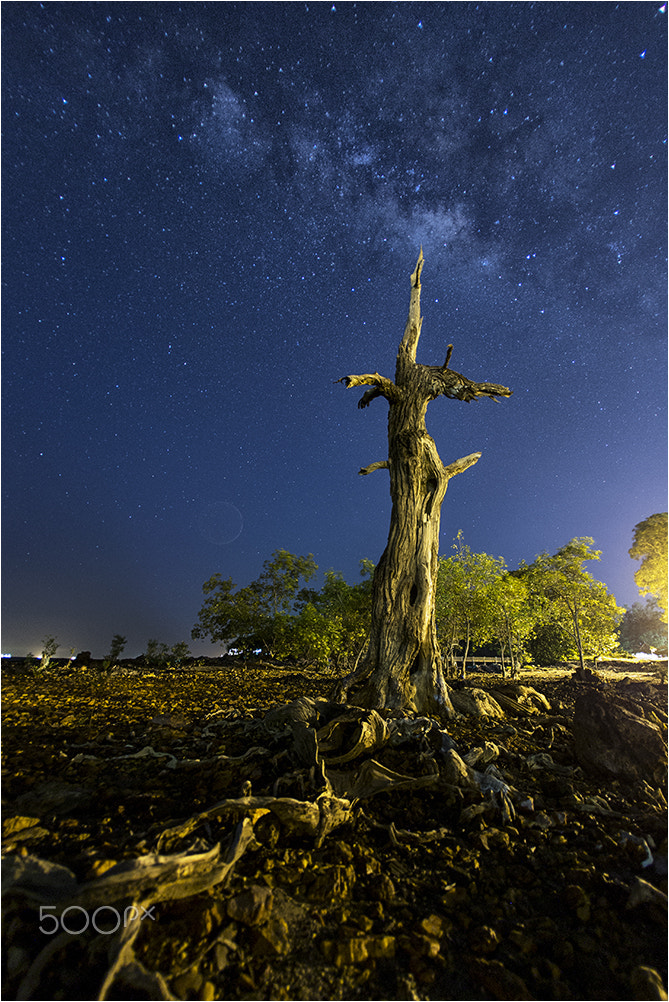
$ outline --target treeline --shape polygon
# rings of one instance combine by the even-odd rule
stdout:
[[[451,555],[440,558],[435,609],[439,643],[444,661],[452,673],[475,653],[495,655],[512,672],[525,662],[546,665],[568,660],[603,657],[626,651],[633,654],[643,644],[666,649],[666,627],[654,599],[626,611],[618,607],[613,595],[583,567],[588,562],[601,559],[590,537],[576,537],[552,555],[540,554],[533,563],[509,572],[503,558],[470,551],[459,532]],[[208,638],[244,655],[256,652],[279,659],[291,659],[347,670],[355,666],[365,649],[369,632],[373,562],[361,560],[361,581],[350,586],[337,571],[327,571],[321,590],[307,587],[318,569],[312,554],[300,557],[280,548],[264,563],[261,575],[247,587],[237,588],[231,579],[215,574],[203,586],[205,599],[192,634],[193,639]]]

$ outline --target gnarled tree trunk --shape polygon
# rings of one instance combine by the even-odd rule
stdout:
[[[389,402],[388,435],[388,458],[359,470],[364,475],[379,469],[389,469],[392,506],[389,538],[373,578],[371,634],[367,652],[359,668],[340,682],[334,696],[344,702],[349,696],[359,705],[447,717],[453,714],[437,639],[434,611],[438,569],[440,513],[449,480],[478,461],[481,454],[475,453],[444,466],[424,423],[428,403],[439,395],[467,401],[483,396],[510,396],[511,390],[497,384],[475,383],[448,367],[452,349],[449,344],[445,364],[439,367],[416,364],[416,351],[422,324],[420,313],[420,277],[423,264],[422,249],[412,278],[409,315],[398,353],[394,383],[378,373],[342,377],[346,386],[370,385],[357,406],[364,408],[379,395]]]

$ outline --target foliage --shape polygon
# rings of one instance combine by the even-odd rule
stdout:
[[[364,580],[355,585],[349,585],[338,571],[327,570],[321,591],[304,587],[298,591],[300,580],[309,581],[318,569],[312,555],[300,557],[279,549],[263,566],[263,572],[255,582],[237,590],[231,579],[222,579],[218,573],[204,583],[205,601],[191,635],[195,638],[209,637],[245,654],[259,650],[266,654],[280,658],[291,657],[324,665],[350,666],[364,648],[369,632],[371,579],[374,567],[370,560],[361,560],[361,574]]]
[[[191,635],[195,639],[210,637],[212,643],[222,643],[245,654],[258,650],[273,656],[286,635],[287,623],[294,611],[300,580],[310,581],[318,568],[312,555],[297,556],[279,548],[264,565],[261,575],[248,586],[236,590],[231,578],[222,579],[220,574],[214,574],[202,587],[206,597]]]
[[[575,537],[552,556],[546,553],[539,555],[530,567],[523,568],[522,576],[526,578],[536,615],[537,624],[553,626],[558,637],[571,631],[576,652],[584,668],[584,650],[596,658],[617,649],[616,628],[623,614],[603,583],[596,580],[583,567],[584,562],[601,559],[601,552],[591,549],[595,541],[589,537]]]
[[[127,642],[127,638],[119,634],[115,634],[112,638],[110,649],[107,659],[110,663],[113,663],[119,659],[121,654],[123,651]]]
[[[634,603],[625,613],[619,627],[619,636],[620,646],[629,653],[633,654],[641,651],[645,648],[665,654],[667,650],[667,628],[666,619],[658,605],[655,596],[647,597],[644,604]]]
[[[61,645],[55,637],[49,635],[45,637],[43,641],[42,652],[40,662],[40,668],[43,669],[47,668],[51,659],[55,654],[57,650]]]
[[[463,664],[466,660],[470,647],[479,648],[493,643],[499,651],[504,671],[507,657],[514,672],[517,661],[525,658],[525,642],[535,622],[528,601],[527,585],[523,580],[508,572],[503,557],[496,558],[484,553],[473,553],[464,542],[461,530],[454,544],[455,555],[440,559],[435,615],[442,653],[452,667],[455,662],[455,651],[461,648]]]
[[[583,569],[583,562],[599,559],[600,553],[592,549],[592,538],[574,538],[554,555],[541,554],[530,567],[524,563],[518,571],[508,572],[503,558],[473,552],[458,532],[451,557],[440,557],[435,604],[435,616],[441,653],[452,667],[457,653],[464,665],[470,650],[493,644],[500,654],[504,669],[508,662],[513,672],[529,655],[537,664],[555,664],[586,652],[593,658],[617,649],[616,628],[623,612],[604,586]],[[370,628],[373,563],[361,560],[362,582],[350,586],[339,572],[327,570],[321,590],[298,586],[312,578],[317,568],[312,556],[302,557],[278,549],[264,565],[259,578],[241,589],[217,573],[202,585],[205,599],[192,633],[193,638],[206,637],[247,655],[255,651],[279,658],[290,658],[348,669],[355,665],[367,646]],[[167,649],[157,652],[166,657]]]
[[[510,659],[512,674],[516,673],[517,661],[525,659],[527,637],[531,634],[535,621],[533,612],[528,600],[528,585],[522,578],[506,572],[494,582],[491,592],[495,633],[500,648],[503,670],[505,674],[505,657],[507,652]]]
[[[667,614],[669,609],[668,588],[668,512],[652,514],[634,527],[634,542],[628,553],[634,559],[642,561],[634,576],[641,595],[651,594],[655,596],[663,610],[663,621],[667,624]]]
[[[440,558],[435,607],[435,617],[441,648],[449,664],[453,664],[455,657],[454,652],[456,648],[463,647],[462,663],[464,668],[470,645],[480,645],[496,636],[497,618],[497,603],[495,595],[495,587],[506,570],[503,558],[497,559],[485,553],[473,553],[464,540],[460,530],[453,545],[454,555],[447,558]]]
[[[569,628],[560,623],[536,621],[526,641],[526,648],[533,663],[539,666],[547,666],[559,664],[573,659],[576,654],[573,636]]]
[[[170,668],[175,668],[179,667],[184,659],[190,656],[190,651],[188,645],[185,641],[178,642],[170,648],[166,643],[160,643],[154,639],[150,639],[147,644],[147,648],[144,658],[147,664],[151,667],[156,667],[160,666]]]
[[[360,573],[364,580],[355,585],[349,585],[340,573],[330,570],[326,572],[323,586],[319,592],[305,590],[298,597],[304,604],[295,623],[298,638],[303,638],[304,642],[301,646],[302,656],[322,663],[333,662],[336,667],[348,667],[359,658],[368,640],[371,617],[371,587],[374,565],[370,560],[362,559]],[[320,635],[317,641],[314,635],[317,631]],[[314,656],[314,647],[318,648],[318,654]],[[296,648],[300,650],[299,640]]]

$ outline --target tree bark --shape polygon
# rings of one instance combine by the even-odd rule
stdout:
[[[439,395],[469,401],[485,395],[494,399],[512,393],[506,387],[489,383],[475,383],[448,367],[452,350],[449,344],[444,366],[436,367],[416,364],[416,350],[421,331],[420,299],[423,258],[422,249],[411,281],[409,316],[398,351],[394,383],[378,373],[346,376],[339,380],[349,386],[370,385],[357,406],[364,408],[381,395],[389,402],[388,431],[388,458],[360,469],[362,476],[380,469],[389,469],[392,509],[387,546],[375,569],[372,588],[371,634],[367,651],[358,669],[340,681],[333,696],[343,702],[350,698],[364,707],[434,715],[446,720],[454,713],[445,679],[437,638],[434,610],[438,568],[441,505],[450,479],[476,463],[482,454],[477,452],[444,466],[424,424],[428,403]]]

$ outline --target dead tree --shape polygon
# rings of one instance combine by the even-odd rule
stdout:
[[[371,708],[418,712],[448,718],[453,712],[437,640],[434,609],[438,570],[440,511],[449,480],[479,461],[479,451],[444,466],[424,424],[427,404],[439,395],[468,402],[484,395],[494,399],[511,395],[509,388],[491,383],[476,383],[448,367],[453,346],[449,344],[443,366],[418,365],[416,351],[421,331],[420,298],[423,257],[422,249],[412,279],[409,314],[397,357],[394,382],[378,373],[346,376],[339,380],[349,387],[370,385],[357,405],[365,409],[377,396],[388,400],[388,458],[359,470],[362,476],[383,468],[389,471],[392,509],[388,542],[374,573],[372,592],[372,618],[369,645],[361,665],[337,685],[333,698]]]

